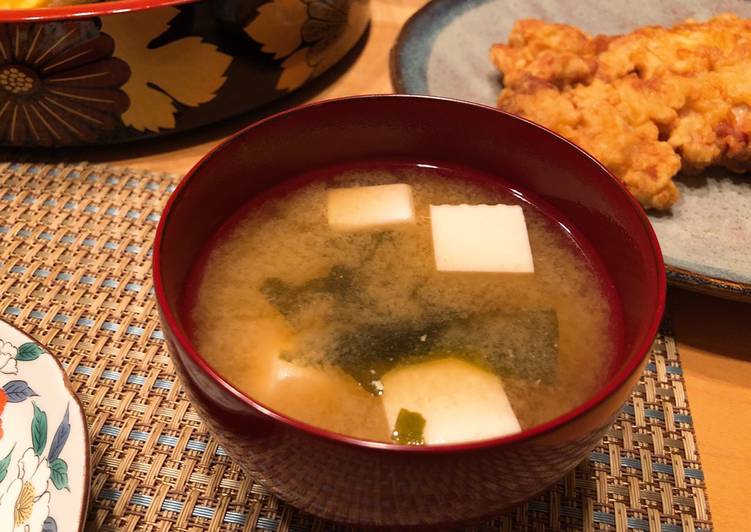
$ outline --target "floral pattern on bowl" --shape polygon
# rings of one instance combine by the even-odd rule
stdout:
[[[287,95],[333,66],[353,48],[365,32],[370,17],[369,0],[197,0],[167,6],[170,0],[153,0],[131,10],[106,9],[98,16],[88,15],[84,5],[76,16],[34,15],[34,10],[24,19],[13,18],[14,11],[0,11],[0,146],[66,146],[110,143],[156,136],[191,129],[248,112]]]
[[[330,67],[356,44],[369,20],[369,4],[366,0],[274,0],[258,7],[258,16],[243,29],[253,39],[263,45],[262,52],[273,54],[275,59],[285,59],[281,64],[282,72],[276,84],[278,90],[293,90]],[[279,20],[285,20],[285,31],[280,31]]]
[[[5,322],[0,321],[0,532],[73,532],[83,530],[85,512],[88,501],[89,471],[89,445],[87,428],[82,408],[71,389],[66,376],[56,359],[35,341]]]

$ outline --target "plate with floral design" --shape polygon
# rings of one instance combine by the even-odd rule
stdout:
[[[74,532],[83,530],[89,489],[89,449],[88,432],[83,411],[60,364],[46,349],[27,335],[0,320],[0,532]]]

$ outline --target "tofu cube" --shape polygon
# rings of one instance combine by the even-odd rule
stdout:
[[[275,409],[312,425],[336,432],[366,439],[383,440],[389,433],[389,429],[380,399],[366,391],[349,376],[341,372],[300,365],[277,358],[272,363],[272,374],[268,386],[257,398]]]
[[[439,271],[533,273],[534,269],[533,259],[522,207],[515,205],[431,205],[430,210],[435,264]]]
[[[327,217],[329,226],[333,229],[339,231],[350,231],[380,229],[400,224],[415,223],[415,214],[411,187],[406,184],[390,184],[388,185],[367,186],[348,188],[334,188],[327,190]]]
[[[277,356],[273,362],[273,372],[270,384],[272,387],[288,379],[299,379],[303,381],[307,378],[313,378],[320,372],[313,368],[302,366],[283,360]]]
[[[394,427],[400,410],[404,409],[421,414],[426,421],[423,436],[425,444],[441,444],[499,437],[521,431],[521,427],[505,393],[502,382],[498,376],[460,359],[451,357],[395,368],[382,376],[384,410],[390,427]]]

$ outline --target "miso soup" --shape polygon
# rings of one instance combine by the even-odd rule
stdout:
[[[379,162],[312,172],[258,196],[219,231],[194,269],[188,303],[192,339],[209,364],[233,385],[267,407],[309,424],[353,437],[405,444],[440,444],[491,438],[513,433],[557,417],[591,397],[602,383],[621,344],[621,320],[613,289],[594,251],[552,209],[530,196],[506,186],[502,180],[458,167]]]

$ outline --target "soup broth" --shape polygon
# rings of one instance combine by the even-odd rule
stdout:
[[[455,442],[499,436],[537,425],[560,415],[589,399],[599,387],[618,348],[618,311],[612,289],[595,255],[545,207],[495,180],[467,169],[396,163],[379,163],[313,173],[259,196],[220,230],[192,274],[189,308],[192,341],[211,366],[238,389],[272,409],[309,424],[357,438],[410,444]],[[534,273],[471,271],[439,271],[433,205],[520,205],[534,264]],[[365,207],[358,202],[354,221],[342,218],[344,226],[336,226],[333,190],[378,186],[379,192],[409,197],[414,218],[401,220],[395,208],[389,224],[360,225]],[[373,208],[384,209],[389,200],[380,198]]]

